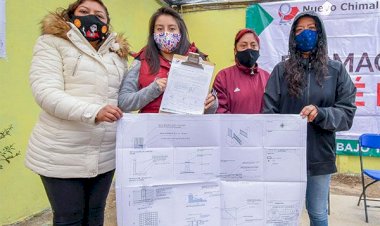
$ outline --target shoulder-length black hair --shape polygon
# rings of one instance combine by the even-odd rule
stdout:
[[[180,31],[181,37],[180,41],[177,47],[173,52],[175,54],[185,55],[188,51],[191,44],[190,43],[188,35],[188,31],[184,21],[179,13],[173,9],[169,7],[160,8],[151,16],[149,24],[149,34],[145,52],[145,56],[147,61],[150,68],[150,74],[156,74],[159,70],[160,66],[160,62],[159,58],[160,50],[156,44],[154,40],[154,30],[156,21],[159,16],[163,15],[167,15],[172,16],[175,20],[178,26]],[[200,54],[202,58],[204,58],[203,54]]]

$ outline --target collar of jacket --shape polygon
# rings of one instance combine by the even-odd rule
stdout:
[[[198,53],[199,51],[199,50],[193,41],[190,45],[188,50],[186,54],[187,55],[190,53],[188,52]],[[207,59],[208,55],[204,53],[203,54],[206,59]]]
[[[257,73],[258,73],[258,65],[256,62],[255,65],[253,68],[249,68],[242,65],[238,62],[236,61],[238,60],[235,60],[236,66],[237,66],[239,70],[248,75],[253,75]]]
[[[305,70],[311,69],[312,64],[311,63],[311,59],[309,58],[302,58],[300,62],[300,63]]]

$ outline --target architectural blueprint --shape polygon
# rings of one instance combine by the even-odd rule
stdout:
[[[306,122],[297,115],[173,115],[151,114],[125,114],[118,124],[116,155],[117,170],[116,177],[117,213],[118,225],[125,226],[209,226],[298,225],[303,206],[306,187]]]

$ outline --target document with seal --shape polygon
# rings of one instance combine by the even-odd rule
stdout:
[[[160,112],[174,113],[179,114],[204,114],[204,104],[209,91],[213,73],[214,65],[211,63],[201,60],[198,54],[195,54],[188,57],[179,55],[174,55],[168,77],[168,82],[163,97],[160,108]],[[194,62],[189,58],[193,56]]]

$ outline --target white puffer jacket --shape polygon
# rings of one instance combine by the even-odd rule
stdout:
[[[111,33],[97,52],[73,24],[66,22],[56,14],[50,14],[42,21],[42,36],[40,36],[35,47],[30,72],[30,83],[35,100],[42,109],[37,123],[34,128],[30,138],[26,158],[26,166],[38,174],[49,177],[64,178],[83,178],[92,177],[115,169],[115,151],[116,123],[95,123],[95,118],[100,109],[108,104],[117,106],[118,91],[126,68],[126,57],[128,50],[128,44],[124,38]]]

